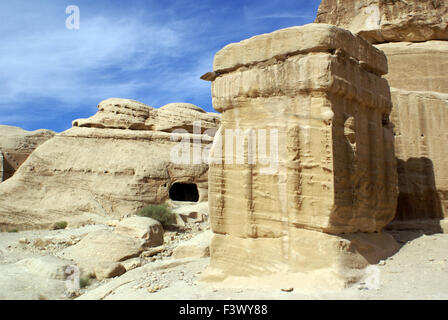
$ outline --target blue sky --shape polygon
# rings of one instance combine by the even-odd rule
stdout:
[[[28,130],[44,128],[60,131],[70,128],[72,120],[92,116],[96,111],[98,102],[111,97],[135,99],[153,107],[159,107],[171,102],[187,102],[195,104],[208,111],[213,111],[210,93],[210,82],[200,80],[201,75],[212,70],[213,55],[228,43],[240,41],[249,37],[287,27],[309,23],[315,19],[320,0],[294,0],[246,1],[242,0],[214,1],[129,0],[125,1],[107,0],[66,1],[62,0],[15,0],[0,2],[0,124],[19,126]],[[65,27],[66,9],[71,4],[80,8],[80,30],[70,30]]]

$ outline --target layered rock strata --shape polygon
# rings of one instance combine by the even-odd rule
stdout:
[[[40,145],[55,135],[54,131],[42,129],[33,131],[27,131],[17,127],[2,125],[0,125],[0,182],[1,182],[11,177],[34,150]]]
[[[446,220],[441,221],[446,215],[446,201],[448,173],[444,158],[448,151],[448,143],[446,143],[447,112],[446,97],[448,93],[448,41],[448,3],[444,1],[417,0],[397,1],[374,0],[370,1],[331,1],[323,0],[320,6],[316,22],[330,23],[348,29],[373,43],[386,54],[390,72],[385,76],[392,88],[394,133],[397,137],[396,152],[397,156],[400,192],[396,218],[391,228],[421,228],[441,231],[448,230]]]
[[[443,93],[448,93],[448,41],[428,41],[419,43],[403,42],[395,42],[376,45],[376,47],[384,52],[388,58],[389,71],[385,78],[388,80],[391,87],[411,91],[429,91]]]
[[[46,227],[55,221],[84,222],[97,218],[101,220],[133,214],[145,205],[166,202],[170,197],[170,187],[175,184],[191,184],[197,188],[198,201],[207,201],[208,164],[201,157],[204,150],[211,145],[216,128],[220,124],[219,115],[207,113],[197,107],[187,104],[166,105],[159,110],[131,100],[123,99],[108,99],[99,104],[97,114],[88,119],[74,120],[72,128],[57,135],[51,140],[37,148],[12,178],[0,185],[0,228],[6,229],[12,227],[23,229]],[[179,114],[178,118],[166,117],[162,115],[174,108]],[[201,126],[193,130],[191,126],[194,122]],[[152,130],[163,126],[163,131]]]
[[[448,217],[448,164],[446,160],[448,156],[448,150],[447,146],[448,134],[446,127],[448,120],[448,94],[424,91],[409,91],[391,88],[394,107],[391,117],[391,121],[395,124],[394,133],[396,137],[395,149],[396,151],[400,194],[398,199],[397,214],[395,220],[400,222],[412,220],[415,224],[419,219],[423,223],[430,223],[425,220],[440,220]]]
[[[211,247],[211,266],[205,278],[214,279],[218,273],[224,276],[259,275],[270,273],[329,270],[339,275],[342,282],[347,280],[344,270],[351,264],[355,268],[361,268],[374,259],[363,254],[366,249],[373,256],[395,249],[393,240],[382,234],[370,237],[362,233],[378,232],[393,219],[396,210],[397,180],[393,133],[389,121],[391,109],[390,91],[387,81],[380,76],[388,72],[385,55],[361,38],[337,27],[321,24],[311,24],[300,27],[287,28],[228,45],[216,54],[213,69],[212,95],[214,109],[222,113],[222,123],[213,143],[209,175],[209,201],[211,224],[214,235]],[[343,234],[366,237],[363,241],[344,238]],[[383,247],[389,242],[389,250]]]
[[[358,34],[372,43],[397,42],[407,41],[418,42],[432,40],[448,40],[448,3],[444,0],[408,0],[404,1],[396,0],[323,0],[319,8],[315,22],[336,25]]]

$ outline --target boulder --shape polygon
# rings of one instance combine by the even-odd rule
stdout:
[[[24,268],[30,273],[41,276],[47,278],[47,279],[64,280],[67,278],[66,269],[73,264],[73,263],[65,259],[60,259],[56,257],[52,256],[41,256],[43,257],[29,258],[20,261],[15,264]]]
[[[345,235],[334,235],[300,228],[290,227],[288,231],[288,236],[295,240],[288,242],[284,237],[274,238],[241,238],[230,235],[214,234],[210,246],[211,261],[210,265],[201,277],[206,282],[222,282],[223,287],[233,280],[252,278],[253,282],[247,284],[253,287],[301,287],[304,279],[316,285],[320,290],[331,289],[342,289],[348,285],[361,279],[367,266],[378,263],[385,258],[395,254],[400,247],[393,237],[386,233],[354,233]],[[286,260],[287,264],[281,263]]]
[[[122,99],[110,99],[99,103],[98,113],[89,119],[81,119],[73,122],[74,127],[57,135],[51,140],[37,148],[13,178],[0,184],[0,230],[10,228],[26,229],[50,227],[55,221],[67,221],[71,226],[73,221],[87,220],[87,217],[101,217],[106,220],[116,219],[136,212],[148,204],[158,204],[169,200],[172,186],[187,185],[192,187],[198,201],[207,201],[208,149],[213,141],[212,132],[201,134],[201,129],[197,133],[186,131],[175,133],[153,130],[157,125],[164,122],[158,110],[130,100]],[[198,108],[187,105],[182,118],[169,118],[170,126],[178,128],[190,128],[191,123],[196,122],[211,126],[219,122],[219,115],[204,112]],[[176,110],[181,110],[184,104],[176,104]]]
[[[147,123],[151,124],[156,131],[172,132],[176,130],[183,130],[187,132],[193,132],[195,128],[194,122],[200,121],[200,128],[197,128],[197,134],[207,133],[213,136],[219,126],[219,119],[216,114],[208,113],[193,104],[185,103],[171,103],[159,108],[157,113],[152,113]]]
[[[127,272],[136,268],[140,267],[142,264],[141,259],[139,258],[132,258],[127,260],[126,260],[121,263],[125,268],[126,272]]]
[[[146,217],[139,217],[131,217],[125,218],[118,222],[114,231],[117,233],[125,235],[131,237],[144,240],[145,246],[149,246],[151,247],[158,246],[163,244],[164,236],[164,231],[161,223],[154,219]]]
[[[128,270],[120,263],[115,262],[117,263],[100,262],[95,268],[95,275],[96,279],[100,281],[104,279],[117,277],[125,273]]]
[[[359,62],[359,67],[373,73],[381,76],[388,72],[387,65],[387,59],[381,51],[374,48],[367,42],[361,38],[354,36],[348,31],[326,24],[309,24],[302,26],[298,26],[277,30],[271,33],[259,35],[239,42],[226,45],[223,49],[216,53],[213,64],[213,69],[216,74],[228,73],[240,69],[239,71],[245,71],[243,67],[264,62],[268,65],[277,61],[281,62],[290,56],[301,56],[299,53],[305,54],[315,52],[331,52],[341,48],[341,43],[344,43],[343,49],[346,54]],[[243,81],[241,84],[245,89],[243,94],[247,94],[252,88],[245,86]],[[219,111],[223,110],[224,106],[214,105],[215,110]],[[266,86],[275,84],[267,82],[259,84]],[[233,88],[231,93],[235,95],[238,88]],[[255,95],[258,91],[253,91],[251,95]],[[303,83],[303,88],[310,83]],[[250,80],[245,78],[241,80]]]
[[[18,127],[2,125],[0,125],[0,182],[10,178],[25,161],[28,157],[37,147],[53,137],[56,133],[50,130],[43,129],[32,131],[27,131]]]
[[[172,209],[173,213],[175,213],[177,217],[178,224],[180,220],[181,224],[192,222],[205,222],[208,218],[208,202],[201,202],[203,203],[196,204],[184,205],[180,205]]]
[[[388,82],[378,75],[387,72],[386,56],[364,40],[340,28],[322,24],[312,24],[284,29],[229,45],[216,54],[214,66],[220,69],[220,75],[212,83],[213,107],[222,113],[222,125],[215,137],[211,153],[209,176],[209,201],[211,222],[214,232],[244,237],[282,237],[285,222],[310,229],[333,233],[368,232],[380,231],[395,215],[397,191],[397,179],[392,130],[389,120],[392,105]],[[233,146],[240,154],[227,147],[231,143],[240,143]]]
[[[396,137],[395,150],[397,158],[399,193],[396,217],[388,228],[414,228],[424,229],[430,232],[441,232],[446,221],[447,201],[447,170],[444,160],[447,154],[446,131],[446,94],[448,94],[448,28],[448,2],[439,0],[415,0],[397,1],[381,0],[341,1],[323,0],[319,8],[316,22],[333,24],[351,31],[371,42],[387,56],[389,73],[384,76],[391,86],[393,103],[392,120]]]
[[[81,269],[84,273],[89,274],[95,273],[97,267],[108,265],[118,262],[124,261],[131,258],[137,257],[143,250],[142,246],[143,241],[105,230],[98,230],[90,233],[75,245],[67,248],[58,253],[58,256],[67,259],[73,260]]]
[[[0,265],[0,300],[25,300],[60,299],[70,293],[69,287],[67,285],[67,268],[71,267],[72,262],[63,259],[59,259],[52,256],[43,256],[41,257],[29,258],[10,264],[4,264]]]
[[[176,259],[183,258],[204,258],[210,256],[210,245],[213,233],[209,230],[210,231],[205,231],[195,236],[191,239],[182,243],[174,249],[172,257]]]
[[[372,43],[397,42],[406,41],[417,42],[431,40],[448,40],[448,3],[444,0],[410,0],[402,1],[380,0],[322,0],[317,13],[316,23],[324,23],[336,25],[349,30],[361,36]]]

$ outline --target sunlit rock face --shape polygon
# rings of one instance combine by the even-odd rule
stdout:
[[[388,83],[382,77],[387,71],[386,55],[363,39],[345,30],[325,24],[311,24],[300,27],[287,28],[228,45],[216,54],[214,62],[212,93],[214,109],[222,113],[222,122],[212,148],[209,173],[209,201],[212,229],[215,234],[211,246],[211,266],[205,278],[215,279],[218,275],[259,275],[274,272],[304,271],[330,269],[345,270],[350,261],[359,267],[366,258],[355,249],[362,241],[351,241],[339,235],[346,234],[379,232],[395,215],[397,195],[397,179],[393,132],[389,120],[392,105]],[[365,248],[371,248],[369,241],[395,241],[378,237],[378,239],[368,238]],[[372,253],[378,254],[381,244]]]
[[[4,181],[13,176],[14,174],[31,153],[39,146],[54,136],[55,132],[43,129],[32,131],[28,131],[18,127],[4,125],[0,125],[0,182]]]
[[[410,91],[392,88],[392,93],[394,108],[391,118],[395,125],[394,132],[396,139],[396,154],[398,162],[399,187],[400,191],[397,210],[396,222],[412,221],[418,225],[418,221],[433,220],[437,221],[448,217],[448,164],[446,160],[448,156],[448,132],[447,128],[448,120],[448,94],[425,91]],[[443,226],[438,227],[442,232]]]
[[[388,61],[389,71],[385,78],[389,81],[389,85],[394,88],[412,91],[430,91],[448,94],[448,41],[428,41],[419,43],[403,42],[395,42],[380,44],[375,46],[386,54]]]
[[[215,113],[208,113],[196,106],[182,103],[170,104],[157,109],[132,100],[112,98],[101,102],[98,106],[98,112],[90,118],[74,120],[72,128],[55,136],[51,140],[37,148],[12,178],[0,184],[0,228],[6,229],[11,228],[28,229],[45,227],[57,221],[66,221],[73,224],[108,220],[134,214],[145,205],[162,203],[170,199],[170,193],[176,200],[197,201],[207,201],[208,163],[202,157],[203,151],[210,147],[215,133],[220,121],[220,116]],[[198,155],[200,161],[194,161]],[[170,190],[176,185],[176,190]]]
[[[398,165],[399,185],[399,195],[396,218],[388,228],[416,228],[439,232],[448,230],[447,212],[448,192],[447,184],[448,174],[445,158],[448,153],[447,134],[446,128],[448,122],[446,96],[448,90],[448,2],[440,0],[418,0],[396,1],[385,0],[359,1],[347,0],[341,1],[323,0],[318,11],[316,22],[333,24],[346,29],[363,37],[385,53],[388,61],[389,71],[385,77],[389,82],[393,103],[392,121],[396,138],[396,153]]]
[[[444,0],[408,0],[404,1],[386,0],[323,0],[320,5],[315,22],[336,25],[349,30],[361,36],[372,43],[399,42],[405,41],[418,42],[432,40],[448,40],[448,3]]]

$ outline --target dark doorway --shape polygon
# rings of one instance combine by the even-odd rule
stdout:
[[[197,186],[196,184],[180,183],[174,183],[171,187],[169,191],[170,199],[176,201],[184,201],[197,202],[199,199],[199,195],[198,191]]]

